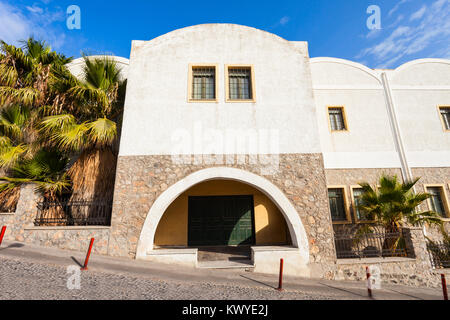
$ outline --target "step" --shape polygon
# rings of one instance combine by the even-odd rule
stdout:
[[[229,261],[206,261],[198,262],[198,268],[211,269],[230,269],[234,268],[239,269],[237,268],[243,269],[254,268],[254,263],[250,260],[235,260],[231,261],[227,260]]]

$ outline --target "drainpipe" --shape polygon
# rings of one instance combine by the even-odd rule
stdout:
[[[385,72],[382,72],[381,75],[385,96],[387,109],[396,148],[398,152],[399,157],[401,164],[401,170],[403,178],[403,181],[412,181],[413,178],[411,169],[408,164],[401,134],[398,122],[396,115],[392,96],[392,92]],[[426,237],[427,231],[425,225],[423,225],[422,228],[423,233]],[[416,188],[414,185],[413,192],[416,193]]]
[[[412,181],[412,172],[408,164],[404,147],[399,126],[395,111],[392,95],[392,93],[385,71],[381,75],[384,92],[386,101],[386,105],[390,122],[395,144],[399,157],[401,165],[401,170],[403,178],[403,181]]]

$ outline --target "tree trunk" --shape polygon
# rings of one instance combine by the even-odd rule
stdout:
[[[72,181],[73,191],[71,198],[68,200],[72,203],[77,203],[89,201],[95,203],[92,205],[73,205],[71,212],[74,219],[86,219],[89,221],[102,214],[99,210],[105,209],[104,204],[108,207],[112,204],[117,157],[108,149],[105,150],[92,150],[83,152],[78,159],[68,171]]]

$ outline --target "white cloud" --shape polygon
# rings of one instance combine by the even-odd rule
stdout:
[[[403,0],[399,1],[389,12],[388,15],[389,17],[399,9],[401,5],[405,3],[411,1],[409,0]]]
[[[287,16],[285,16],[281,18],[279,22],[281,25],[286,25],[290,20],[291,19]]]
[[[0,0],[0,39],[15,45],[20,45],[19,41],[26,39],[30,36],[45,40],[48,43],[55,49],[59,49],[64,45],[66,37],[63,28],[58,28],[51,24],[57,22],[64,22],[65,16],[62,10],[50,11],[46,8],[44,9],[36,5],[31,6],[27,6],[22,9],[11,5]]]
[[[371,58],[377,64],[379,68],[386,68],[391,67],[401,59],[406,58],[410,59],[415,58],[418,53],[424,52],[427,56],[440,57],[445,58],[450,56],[450,47],[449,43],[450,35],[450,0],[435,0],[430,7],[424,6],[418,10],[411,14],[408,25],[404,23],[394,28],[387,28],[389,32],[384,38],[380,38],[374,45],[360,51],[356,58],[359,59],[366,59]]]
[[[410,20],[411,21],[417,20],[422,18],[424,15],[427,9],[427,7],[425,4],[423,7],[411,15]]]

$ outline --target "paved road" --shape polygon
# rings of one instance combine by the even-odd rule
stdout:
[[[275,290],[277,277],[236,270],[209,270],[187,269],[181,270],[175,266],[157,265],[143,262],[92,255],[88,270],[80,273],[80,289],[69,289],[67,283],[74,285],[73,271],[67,272],[67,266],[76,266],[82,259],[84,253],[36,247],[20,244],[11,244],[0,248],[0,299],[152,299],[227,300],[232,299],[241,300],[290,299],[288,300],[368,299],[364,283],[353,282],[328,281],[292,278],[285,278],[285,292]],[[388,286],[376,293],[376,299],[442,299],[439,289],[420,289],[401,286]]]

